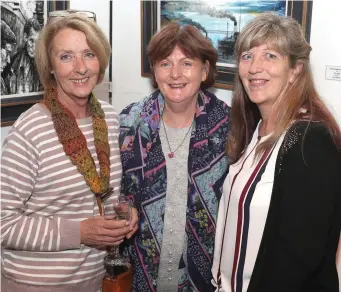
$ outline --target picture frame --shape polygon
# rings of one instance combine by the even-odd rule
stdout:
[[[23,44],[24,24],[31,18],[35,18],[42,27],[45,24],[50,11],[69,9],[70,5],[69,0],[63,1],[56,0],[18,1],[2,1],[1,6],[1,21],[6,23],[7,32],[12,35],[13,30],[16,38],[14,44],[8,54],[7,58],[5,63],[9,66],[14,66],[13,58],[12,61],[11,60],[19,50],[20,46]],[[30,88],[29,90],[19,90],[26,93],[12,93],[5,91],[2,87],[0,100],[1,102],[1,127],[11,126],[22,113],[27,110],[36,103],[42,100],[43,96],[43,91]],[[5,85],[3,72],[3,68],[1,68],[1,86]],[[11,74],[17,74],[11,67]],[[23,9],[21,2],[22,2],[26,5]],[[4,70],[9,69],[4,66]]]
[[[161,14],[160,2],[181,2],[179,1],[141,1],[141,76],[150,78],[152,75],[146,50],[148,44],[152,37],[158,30]],[[299,1],[288,0],[284,1],[276,1],[279,2],[284,2],[286,15],[294,18],[300,23],[305,34],[306,40],[310,42],[310,36],[312,12],[313,1]],[[217,62],[217,71],[215,87],[224,89],[233,90],[233,82],[236,72],[236,66],[231,65]],[[184,3],[189,2],[193,7],[193,0],[181,1],[182,11]],[[258,2],[250,0],[246,1],[240,1],[241,3],[252,2],[253,4]],[[209,0],[205,1],[195,1],[200,3],[213,2]]]

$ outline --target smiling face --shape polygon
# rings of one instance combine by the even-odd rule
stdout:
[[[289,60],[287,56],[283,56],[278,52],[270,48],[265,44],[254,47],[249,50],[242,53],[239,60],[239,75],[248,96],[252,102],[256,103],[262,112],[263,109],[270,109],[281,95],[286,91],[290,83],[293,83],[299,71],[297,67],[290,68]]]
[[[186,56],[177,45],[175,47],[171,54],[165,59],[157,61],[154,67],[155,79],[162,94],[167,101],[178,104],[182,103],[191,102],[197,97],[201,82],[206,80],[209,64],[203,64],[200,59],[197,58],[193,59]]]
[[[98,60],[94,53],[88,46],[85,34],[83,32],[67,28],[58,32],[54,38],[51,47],[51,60],[52,68],[57,84],[58,97],[68,105],[83,104],[87,102],[89,94],[90,94],[97,83],[100,70],[100,65]]]

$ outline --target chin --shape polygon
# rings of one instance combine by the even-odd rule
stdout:
[[[71,92],[71,95],[76,97],[80,99],[84,99],[89,97],[89,96],[92,91],[84,91],[80,92],[74,91],[75,92]]]

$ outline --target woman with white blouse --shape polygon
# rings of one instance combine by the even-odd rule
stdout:
[[[220,202],[215,240],[215,251],[212,271],[213,275],[213,283],[217,291],[232,292],[307,292],[338,291],[338,279],[336,267],[336,252],[340,233],[341,219],[341,157],[340,153],[341,137],[340,131],[335,120],[320,98],[314,86],[309,62],[310,46],[306,41],[299,25],[295,20],[270,13],[264,13],[257,17],[247,25],[239,35],[236,45],[238,67],[231,113],[231,128],[228,140],[228,155],[231,165],[223,187],[223,194]]]

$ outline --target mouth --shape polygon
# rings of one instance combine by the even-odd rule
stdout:
[[[269,80],[263,79],[249,79],[249,84],[250,82],[251,86],[257,87],[265,85],[268,81]]]
[[[89,79],[89,77],[81,79],[71,79],[71,82],[78,84],[86,83]]]
[[[169,84],[169,87],[173,89],[180,89],[185,87],[186,85],[186,83],[183,83],[179,84]]]

